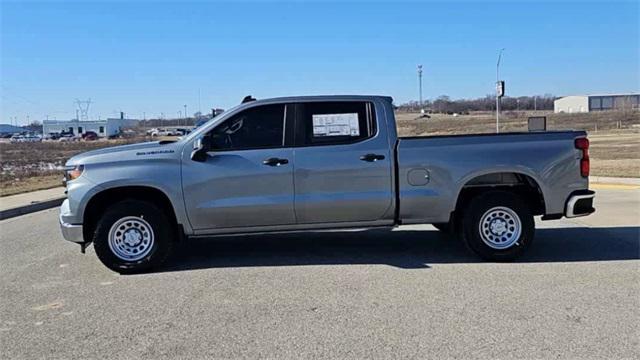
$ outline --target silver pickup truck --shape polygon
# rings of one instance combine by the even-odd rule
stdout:
[[[122,273],[140,272],[160,265],[170,253],[174,242],[223,234],[241,234],[332,229],[389,227],[407,224],[433,224],[437,229],[457,236],[482,258],[493,261],[509,261],[522,254],[532,243],[534,236],[534,216],[541,215],[543,220],[592,214],[594,193],[588,189],[589,162],[587,133],[580,131],[492,134],[453,136],[398,137],[391,98],[382,96],[312,96],[247,101],[215,118],[178,141],[164,141],[121,146],[87,152],[71,158],[65,166],[67,198],[61,206],[60,223],[64,238],[85,247],[92,242],[99,259],[110,269]]]

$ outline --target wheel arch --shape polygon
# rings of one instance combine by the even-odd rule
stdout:
[[[502,190],[514,192],[524,198],[534,215],[544,215],[546,210],[544,191],[536,177],[531,172],[504,170],[506,171],[494,171],[477,174],[467,177],[457,191],[454,213],[458,213],[463,209],[470,199],[479,194],[487,191],[496,190]]]
[[[156,187],[145,185],[126,185],[108,188],[95,193],[87,202],[84,208],[83,215],[83,233],[85,239],[91,239],[97,223],[102,213],[110,206],[124,200],[138,200],[150,202],[163,211],[172,222],[177,229],[180,225],[178,223],[176,213],[168,195],[163,191]]]

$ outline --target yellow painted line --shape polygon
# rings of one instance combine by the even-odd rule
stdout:
[[[633,190],[640,189],[640,185],[618,184],[608,184],[594,183],[589,185],[591,189],[600,190],[608,190],[612,189],[623,190]]]

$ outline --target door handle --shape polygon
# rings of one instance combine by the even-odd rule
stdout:
[[[288,159],[283,159],[277,158],[273,157],[275,158],[270,158],[263,160],[263,165],[274,166],[278,166],[286,164],[288,164]]]
[[[374,162],[380,160],[384,160],[386,156],[382,155],[375,154],[369,153],[371,154],[362,155],[360,158],[360,160],[370,162]]]

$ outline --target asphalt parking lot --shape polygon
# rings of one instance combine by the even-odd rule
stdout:
[[[480,262],[459,243],[440,234],[430,226],[402,227],[393,231],[343,232],[220,238],[183,243],[166,267],[152,274],[121,276],[102,267],[91,248],[82,256],[77,245],[63,241],[58,229],[56,208],[0,222],[0,295],[0,357],[8,359],[37,358],[295,358],[640,358],[640,190],[600,189],[596,198],[597,214],[584,218],[540,223],[531,251],[517,263],[500,264]]]

